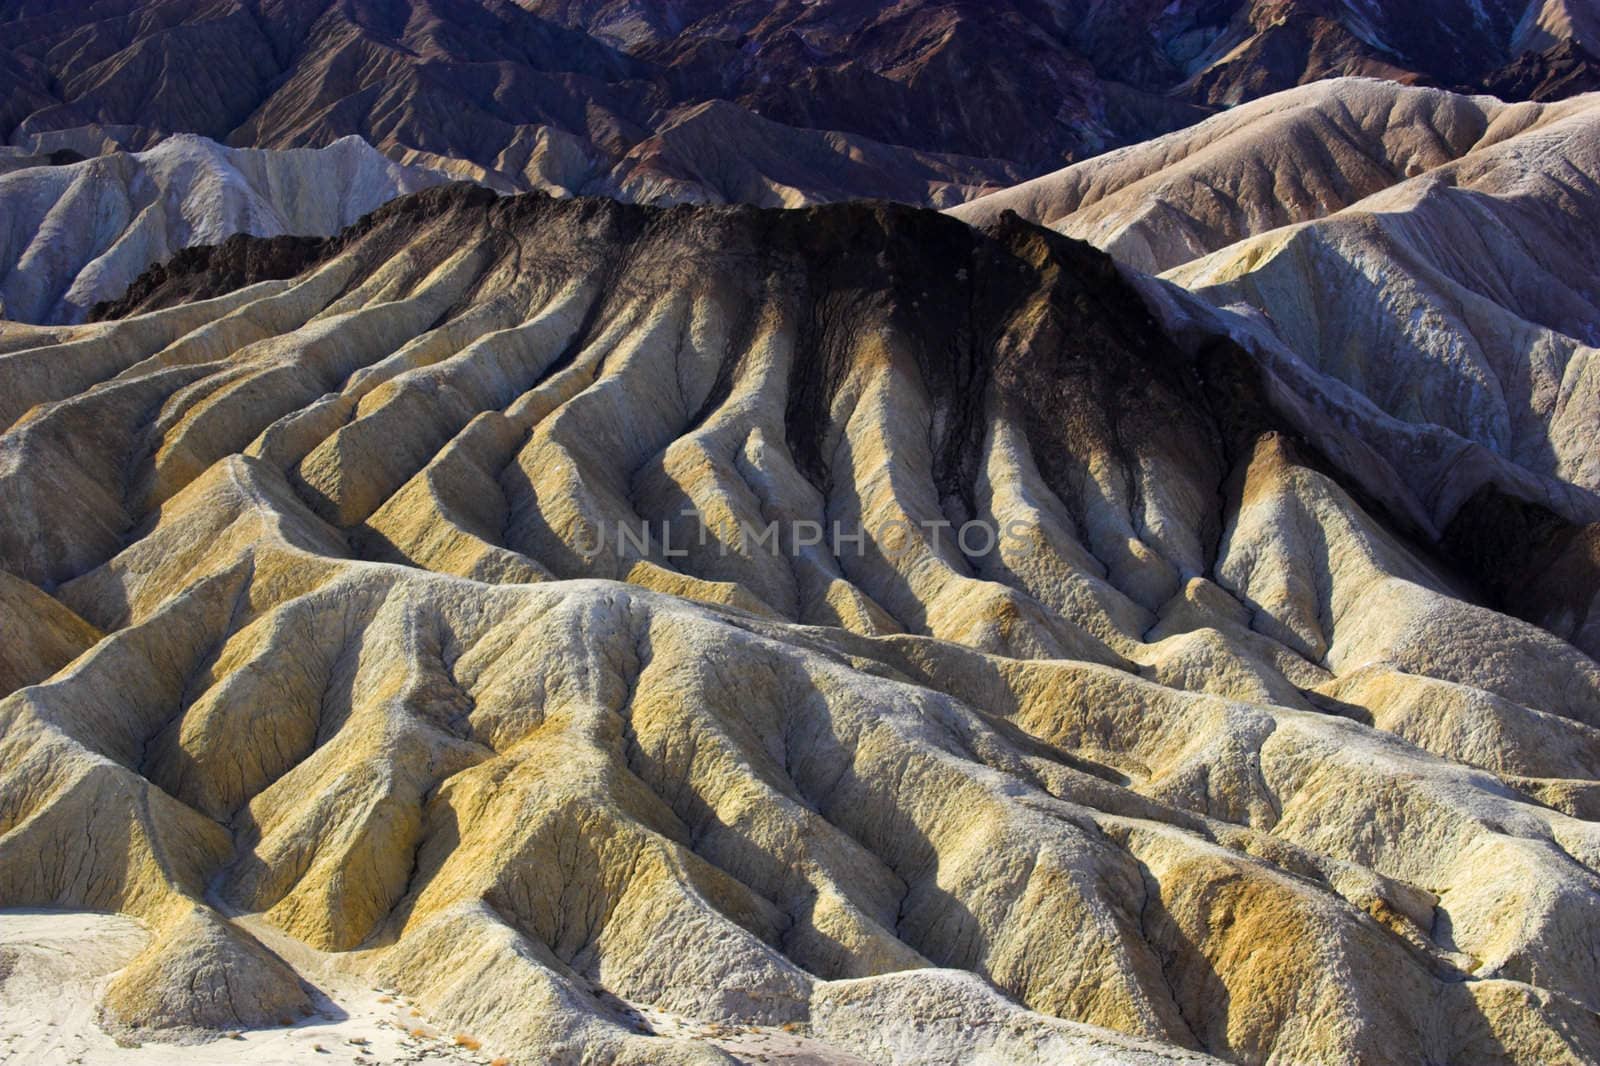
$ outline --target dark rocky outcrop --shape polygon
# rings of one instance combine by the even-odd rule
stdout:
[[[1326,0],[1151,0],[1077,8],[1028,0],[913,0],[892,6],[849,0],[673,4],[669,13],[632,0],[410,0],[381,7],[316,0],[162,0],[154,4],[108,0],[92,5],[0,7],[0,83],[9,86],[0,134],[20,145],[82,127],[115,131],[119,143],[142,148],[173,132],[196,132],[233,145],[275,148],[324,145],[351,133],[406,161],[458,160],[471,175],[503,188],[614,194],[649,201],[800,203],[873,196],[944,206],[1100,152],[1190,124],[1221,107],[1316,79],[1355,73],[1545,99],[1578,91],[1594,78],[1588,53],[1571,41],[1535,57],[1512,55],[1521,6],[1506,0],[1436,0],[1355,10]],[[717,152],[729,140],[744,172]]]
[[[1600,89],[1600,58],[1576,41],[1567,39],[1541,52],[1526,52],[1509,64],[1484,77],[1479,84],[1482,90],[1508,100],[1553,101]]]

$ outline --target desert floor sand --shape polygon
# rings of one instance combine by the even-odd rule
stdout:
[[[374,988],[340,968],[332,957],[274,933],[264,922],[245,920],[260,939],[273,942],[318,989],[317,1014],[286,1026],[196,1036],[188,1044],[162,1039],[141,1044],[113,1039],[99,1024],[99,1001],[112,975],[133,960],[147,945],[151,934],[136,920],[117,914],[37,909],[0,910],[0,1063],[58,1066],[294,1066],[311,1063],[395,1066],[426,1063],[487,1064],[504,1061],[487,1049],[470,1050],[456,1041],[457,1034],[425,1017],[397,991]],[[665,1037],[707,1044],[748,1062],[804,1066],[865,1066],[867,1061],[830,1048],[804,1034],[779,1027],[727,1025],[652,1008],[628,1008],[619,1002],[620,1009],[633,1009],[650,1030]]]

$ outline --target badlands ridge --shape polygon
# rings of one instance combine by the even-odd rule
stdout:
[[[238,232],[258,236],[331,236],[393,197],[444,181],[444,176],[391,162],[358,137],[345,137],[326,148],[279,151],[224,148],[199,136],[179,135],[141,153],[113,152],[66,165],[28,167],[0,176],[0,319],[49,324],[80,322],[97,303],[120,298],[135,278],[187,246],[216,244]]]
[[[791,1030],[819,1062],[1585,1063],[1600,1055],[1600,685],[1590,630],[1507,596],[1508,561],[1472,546],[1538,540],[1524,567],[1560,564],[1568,589],[1596,588],[1583,542],[1595,488],[1580,462],[1520,446],[1550,407],[1517,408],[1505,441],[1345,380],[1335,354],[1313,362],[1225,298],[1271,251],[1211,264],[1196,296],[1008,212],[980,224],[890,205],[656,208],[446,185],[395,200],[333,238],[272,243],[239,237],[146,274],[100,323],[0,333],[0,620],[0,905],[122,912],[152,936],[103,989],[103,1022],[130,1041],[284,1023],[322,1007],[307,956],[405,995],[434,1017],[518,1061],[737,1062],[729,1043],[676,1036],[651,1018]],[[949,532],[975,520],[1007,534],[976,551]],[[1543,374],[1562,340],[1513,350]],[[1332,232],[1346,215],[1330,204],[1297,232]],[[739,535],[777,523],[777,550]],[[1561,127],[1555,110],[1524,123],[1530,134]],[[1371,162],[1403,178],[1412,154]],[[1472,160],[1456,139],[1435,154]]]
[[[1175,326],[1226,332],[1250,349],[1327,420],[1352,428],[1383,461],[1351,463],[1364,479],[1386,465],[1415,497],[1412,521],[1477,576],[1499,604],[1533,619],[1593,654],[1600,654],[1600,586],[1591,578],[1600,555],[1600,453],[1595,450],[1600,413],[1600,229],[1600,95],[1553,104],[1515,104],[1354,78],[1305,86],[1246,105],[1188,130],[1099,158],[958,208],[952,213],[980,225],[1008,211],[1097,245],[1134,270],[1159,273],[1166,286],[1139,279]]]

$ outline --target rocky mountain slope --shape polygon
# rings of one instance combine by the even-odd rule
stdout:
[[[1112,4],[1064,0],[778,0],[651,0],[408,0],[382,4],[321,0],[100,0],[90,5],[11,0],[0,5],[3,140],[35,152],[69,147],[87,156],[107,140],[136,151],[173,132],[194,132],[242,148],[318,147],[357,134],[398,162],[422,164],[499,187],[777,206],[807,200],[879,197],[945,206],[1121,145],[1186,126],[1222,108],[1319,78],[1362,73],[1410,82],[1487,87],[1512,97],[1553,98],[1591,86],[1597,70],[1594,0],[1420,0],[1397,5],[1335,0],[1149,0]]]
[[[1341,81],[1302,88],[1247,105],[1182,133],[1093,160],[962,207],[955,213],[978,223],[1010,210],[1098,244],[1131,267],[1155,272],[1201,299],[1211,312],[1169,290],[1175,320],[1196,316],[1252,346],[1335,419],[1357,406],[1367,411],[1363,436],[1419,495],[1422,525],[1443,542],[1477,526],[1486,510],[1498,513],[1529,506],[1526,535],[1496,548],[1503,572],[1490,579],[1509,605],[1594,652],[1600,652],[1594,585],[1570,581],[1571,567],[1595,556],[1600,480],[1600,385],[1595,354],[1600,335],[1600,246],[1590,220],[1600,216],[1600,96],[1521,106],[1371,81]]]
[[[679,67],[703,62],[709,49],[733,61],[723,79],[757,106],[783,106],[804,114],[831,104],[826,91],[835,78],[855,78],[859,89],[869,69],[895,80],[923,80],[987,36],[990,45],[1023,43],[1044,54],[1078,91],[1087,115],[1116,126],[1138,115],[1118,112],[1144,95],[1211,105],[1231,105],[1320,78],[1365,74],[1439,85],[1481,84],[1502,74],[1507,63],[1595,62],[1588,54],[1600,41],[1600,13],[1590,0],[1490,0],[1480,3],[1428,0],[1402,5],[1329,0],[1146,0],[1112,4],[1051,0],[1025,0],[985,5],[916,0],[890,5],[796,0],[652,4],[631,0],[532,0],[530,8],[636,54],[645,54]],[[803,42],[815,75],[802,87],[770,77],[777,63],[795,63],[795,41]],[[858,121],[903,124],[904,115],[874,114]],[[944,93],[927,106],[960,108],[954,94]],[[974,121],[965,132],[980,139],[998,134]],[[716,45],[734,40],[747,45],[741,58]],[[1002,68],[1014,59],[997,47],[987,53]],[[1057,67],[1064,53],[1078,62]],[[898,78],[908,67],[916,78]],[[873,46],[893,46],[880,55]]]
[[[171,131],[192,131],[232,145],[277,148],[325,145],[342,136],[359,135],[398,161],[429,166],[498,187],[609,193],[650,181],[700,179],[690,193],[694,199],[731,200],[751,192],[742,181],[719,182],[709,160],[697,160],[698,174],[672,170],[673,154],[647,142],[654,136],[681,143],[684,128],[705,124],[704,104],[720,97],[713,74],[688,78],[503,0],[415,0],[388,6],[296,0],[164,0],[156,5],[115,0],[90,7],[14,4],[0,9],[0,24],[8,30],[17,112],[6,124],[11,142],[55,146],[112,138],[128,148],[143,148]],[[721,135],[753,132],[755,144],[778,141],[760,181],[782,189],[800,184],[816,196],[872,196],[953,202],[1028,175],[1004,159],[965,158],[952,146],[925,151],[874,142],[848,126],[831,136],[759,119],[743,107],[728,105],[737,115],[712,112]],[[228,69],[227,84],[217,84],[216,71]],[[764,202],[785,203],[781,190]]]
[[[1486,606],[1485,578],[1426,534],[1434,500],[1368,444],[1384,413],[1320,396],[1262,345],[1236,345],[1174,287],[1133,283],[1102,253],[1006,214],[979,229],[931,212],[888,206],[661,209],[442,186],[394,201],[339,237],[300,245],[300,274],[230,289],[249,239],[190,253],[142,282],[105,323],[0,333],[0,590],[31,654],[3,660],[12,692],[0,702],[0,904],[123,911],[156,934],[104,991],[107,1024],[138,1037],[281,1022],[319,1007],[310,957],[396,991],[499,1053],[553,1062],[750,1062],[729,1033],[788,1031],[815,1061],[1581,1063],[1600,1055],[1600,665],[1557,635]]]
[[[74,163],[28,167],[0,177],[0,318],[46,324],[80,322],[98,302],[120,298],[135,278],[188,246],[215,244],[239,232],[261,237],[333,235],[392,197],[445,181],[443,174],[393,163],[357,137],[346,137],[325,148],[276,151],[225,148],[197,136],[180,134],[142,153],[117,152]]]

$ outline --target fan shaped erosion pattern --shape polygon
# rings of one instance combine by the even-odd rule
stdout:
[[[301,273],[231,289],[206,275],[234,251],[200,251],[139,284],[105,322],[0,338],[0,618],[0,902],[125,912],[157,933],[104,991],[107,1022],[143,1032],[272,1024],[312,995],[267,937],[325,952],[509,1052],[544,1061],[723,1062],[715,1046],[641,1031],[627,1004],[713,1021],[799,1026],[821,1048],[871,1061],[1581,1063],[1600,1055],[1600,666],[1543,628],[1482,606],[1474,585],[1286,394],[1254,356],[1223,339],[1170,336],[1108,257],[1006,214],[979,228],[910,207],[652,208],[444,186],[402,198],[313,248]],[[948,530],[974,520],[1008,531],[991,552],[965,552]],[[868,532],[859,545],[794,535],[806,523]],[[602,535],[646,521],[647,543]],[[737,535],[777,523],[777,547]]]

